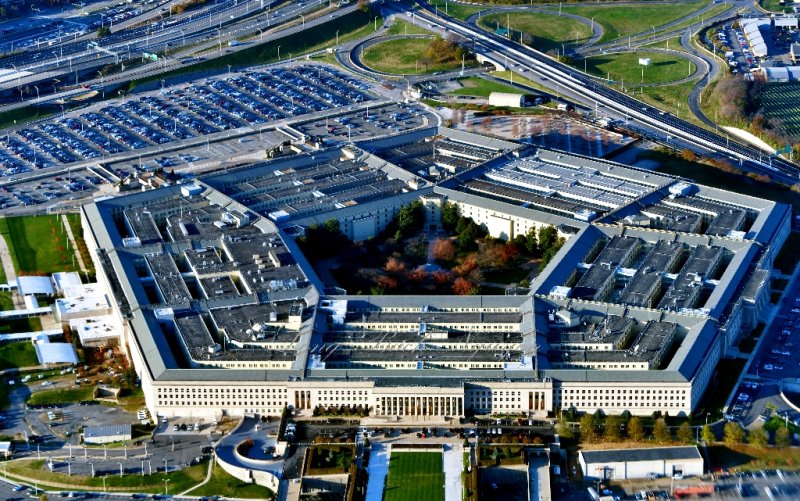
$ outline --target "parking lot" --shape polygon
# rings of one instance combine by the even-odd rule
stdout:
[[[68,174],[40,180],[34,180],[15,184],[11,186],[4,186],[0,188],[0,209],[9,209],[42,204],[55,204],[61,201],[78,200],[91,195],[102,189],[109,189],[109,181],[94,170],[86,169],[77,169]]]
[[[286,68],[278,67],[214,78],[153,93],[96,104],[82,111],[64,115],[37,125],[22,127],[0,138],[0,179],[36,169],[80,163],[127,151],[163,146],[169,143],[238,128],[263,126],[273,121],[315,112],[341,108],[373,99],[369,85],[332,67],[306,64]]]
[[[794,348],[800,343],[800,284],[796,280],[785,292],[774,320],[762,335],[762,340],[745,377],[739,386],[734,390],[732,402],[726,417],[739,420],[746,426],[758,426],[775,415],[793,422],[800,422],[800,414],[790,409],[779,393],[779,381],[785,378],[791,378],[800,376],[800,352]]]
[[[332,143],[340,143],[364,140],[386,135],[400,133],[424,126],[437,124],[435,116],[417,105],[407,105],[403,103],[392,103],[352,112],[346,112],[338,116],[300,123],[292,126],[297,130],[305,134],[325,140]]]

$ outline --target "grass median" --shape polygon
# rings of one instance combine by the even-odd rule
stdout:
[[[524,43],[540,51],[545,52],[556,49],[561,50],[562,45],[571,46],[588,42],[591,38],[592,34],[590,26],[572,18],[552,14],[517,12],[500,13],[483,16],[479,22],[480,26],[490,31],[494,31],[498,28],[506,28],[510,27],[513,34],[512,38],[517,39],[522,32]]]
[[[562,8],[563,12],[575,14],[590,19],[594,18],[594,22],[599,23],[605,30],[599,42],[608,42],[656,28],[675,21],[701,9],[708,5],[709,0],[705,0],[697,2],[670,4],[648,4],[645,9],[640,5],[612,5],[614,4],[583,6],[567,6]]]

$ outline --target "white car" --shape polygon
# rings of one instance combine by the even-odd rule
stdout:
[[[764,364],[763,367],[764,370],[768,370],[769,371],[773,369],[773,365],[771,364]]]

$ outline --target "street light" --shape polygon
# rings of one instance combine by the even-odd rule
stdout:
[[[339,30],[337,30],[336,33],[336,45],[338,48],[339,42]]]
[[[277,53],[278,61],[280,61],[281,60],[280,55],[280,51],[281,47],[280,44],[277,48]]]
[[[165,491],[165,496],[169,495],[168,494],[168,485],[169,479],[165,479],[164,481]]]
[[[36,89],[37,95],[37,104],[39,103],[40,99],[39,89],[38,86],[34,85],[33,87]]]

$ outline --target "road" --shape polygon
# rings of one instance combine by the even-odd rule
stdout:
[[[797,165],[781,158],[769,159],[766,153],[709,131],[642,102],[628,95],[598,84],[581,73],[535,50],[518,44],[505,38],[445,16],[435,17],[429,4],[422,2],[422,6],[428,10],[420,10],[418,15],[427,22],[449,30],[469,40],[474,40],[476,52],[497,61],[508,61],[516,71],[525,75],[537,74],[547,79],[546,85],[550,88],[569,89],[580,96],[579,101],[590,105],[602,103],[608,108],[660,132],[667,139],[678,137],[694,145],[694,149],[708,151],[736,162],[742,167],[756,172],[769,174],[774,180],[794,185],[798,176]]]

